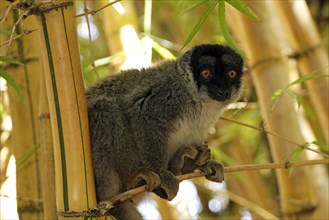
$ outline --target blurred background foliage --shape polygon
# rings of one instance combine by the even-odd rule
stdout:
[[[186,49],[198,44],[210,43],[227,44],[240,48],[238,41],[229,42],[231,35],[227,35],[226,30],[220,25],[226,18],[231,30],[235,28],[234,22],[228,13],[219,15],[219,10],[212,10],[206,18],[205,14],[215,1],[146,1],[121,1],[98,12],[92,16],[77,16],[77,24],[81,61],[85,86],[87,87],[99,79],[127,68],[142,68],[165,59],[172,59],[178,56]],[[262,171],[242,172],[227,175],[225,183],[219,184],[210,183],[202,178],[182,182],[178,196],[171,202],[164,201],[151,195],[140,203],[139,208],[148,219],[225,219],[250,219],[280,216],[280,201],[276,176],[274,170],[260,170]],[[207,142],[212,149],[214,158],[229,166],[248,164],[260,164],[273,162],[265,133],[245,126],[223,120],[219,120],[210,130]],[[224,116],[258,128],[263,128],[264,124],[254,84],[247,66],[244,82],[245,86],[242,99],[237,104],[233,105],[225,112]],[[5,147],[10,147],[11,129],[9,101],[6,82],[0,78],[1,101],[0,105],[1,139],[1,184],[3,185],[8,177],[6,173],[10,156]],[[329,2],[322,0],[308,0],[307,4],[328,52],[329,14]],[[313,109],[306,94],[304,85],[298,85],[302,88],[297,91],[301,97],[302,110],[306,117],[317,140],[322,143],[326,143]],[[96,10],[106,5],[109,1],[75,1],[78,15],[90,10]],[[1,195],[3,203],[9,194],[2,190]],[[245,7],[247,16],[257,18],[252,12]],[[9,30],[1,27],[1,35],[8,35]],[[1,214],[4,220],[5,207],[1,205]],[[281,161],[290,160],[293,152]],[[0,60],[1,67],[5,64],[7,60]],[[312,203],[309,208],[306,204],[305,210],[314,208]],[[27,160],[23,158],[16,158],[16,161]],[[241,8],[245,6],[242,1],[235,1],[241,3]],[[205,18],[204,23],[200,23],[201,18]],[[194,8],[195,2],[201,4]],[[195,28],[199,24],[201,28]],[[322,216],[324,220],[328,216]],[[299,214],[294,215],[297,219]]]

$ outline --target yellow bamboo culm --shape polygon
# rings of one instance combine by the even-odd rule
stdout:
[[[290,45],[297,55],[297,62],[300,67],[302,74],[307,74],[316,71],[320,74],[328,74],[329,59],[325,44],[322,40],[316,26],[308,9],[306,1],[302,0],[294,1],[275,1],[274,4],[278,10],[283,21],[283,27]],[[329,144],[329,131],[328,133],[329,125],[329,80],[327,76],[319,79],[310,80],[305,82],[306,87],[322,130],[323,135],[327,144]]]
[[[329,61],[328,54],[326,50],[327,45],[321,37],[313,20],[305,0],[295,0],[293,1],[273,1],[282,20],[283,31],[286,35],[290,46],[297,55],[296,60],[302,74],[308,74],[313,72],[317,72],[317,74],[328,74]],[[305,82],[308,94],[318,121],[321,127],[324,138],[328,146],[329,142],[329,77],[323,77],[322,78],[310,80]],[[310,168],[312,172],[310,172],[309,179],[315,179],[318,181],[312,181],[310,188],[319,189],[322,190],[315,190],[317,197],[317,207],[312,214],[312,219],[320,219],[325,216],[329,216],[329,190],[328,186],[329,182],[328,173],[328,167],[324,166]],[[310,156],[313,160],[316,156]],[[318,154],[316,158],[321,158]]]
[[[46,92],[45,81],[44,73],[40,73],[40,89],[39,112],[39,116],[40,138],[40,143],[42,171],[42,180],[43,198],[45,198],[43,201],[44,219],[50,219],[55,220],[57,219],[56,200],[55,171],[53,142],[51,130],[51,125],[50,118],[48,101]]]
[[[40,156],[38,148],[39,139],[38,137],[39,129],[37,121],[38,112],[35,106],[38,105],[39,83],[39,78],[34,76],[39,74],[41,69],[39,63],[39,52],[37,34],[35,33],[21,39],[11,40],[11,45],[0,47],[0,56],[6,56],[13,57],[24,63],[24,66],[11,65],[5,66],[5,71],[14,79],[21,90],[24,102],[13,88],[14,87],[8,86],[8,90],[12,127],[10,148],[16,160],[16,179],[17,201],[17,210],[19,219],[42,219],[43,214],[42,209],[42,191],[40,177]],[[0,23],[0,29],[5,30],[13,30],[15,36],[23,33],[24,29],[35,29],[36,23],[31,17],[24,20],[24,27],[20,24],[16,25],[15,29],[13,29],[15,23],[19,19],[20,15],[18,10],[10,10],[5,18],[5,22]],[[1,34],[0,39],[0,45],[10,41],[10,36]],[[0,10],[1,14],[4,12],[9,4],[9,2],[0,1]],[[9,210],[12,212],[15,210]],[[2,97],[0,100],[2,102]]]
[[[273,30],[279,30],[282,25],[278,19],[272,19],[278,17],[277,13],[274,9],[272,1],[245,1],[249,7],[253,9],[260,18],[260,22],[250,19],[229,7],[228,14],[231,22],[232,31],[239,40],[247,55],[247,60],[250,64],[251,68],[251,73],[259,101],[265,126],[265,129],[299,143],[304,143],[305,141],[301,133],[296,111],[294,107],[294,99],[286,95],[281,96],[279,103],[274,109],[271,102],[271,97],[277,89],[283,88],[290,83],[291,70],[283,55],[281,44],[285,40],[279,32],[273,32]],[[309,168],[295,169],[291,174],[288,170],[276,170],[280,199],[280,212],[284,218],[288,219],[296,213],[302,213],[305,206],[314,206],[316,203],[316,196],[312,187],[308,187],[311,181],[308,177]],[[292,144],[275,137],[269,135],[267,136],[272,157],[274,162],[279,163],[295,149]],[[301,215],[301,219],[310,219],[309,213]],[[304,204],[301,206],[294,203],[297,200]],[[301,154],[299,158],[304,159],[306,154]]]
[[[42,4],[36,17],[40,36],[41,50],[46,86],[53,137],[56,180],[56,193],[57,213],[70,212],[82,212],[92,208],[96,207],[96,200],[90,147],[89,130],[84,87],[82,77],[76,30],[75,10],[74,1],[52,1],[50,4]],[[64,218],[60,213],[58,218]]]

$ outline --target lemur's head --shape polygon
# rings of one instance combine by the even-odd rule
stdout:
[[[241,56],[229,47],[220,45],[200,45],[191,49],[190,65],[193,75],[195,81],[199,90],[207,93],[210,98],[222,102],[231,102],[236,101],[239,97],[241,92],[242,82],[241,78],[243,73],[243,60]]]

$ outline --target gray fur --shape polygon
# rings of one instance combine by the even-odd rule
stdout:
[[[231,98],[222,102],[209,97],[207,87],[198,85],[194,76],[193,70],[190,64],[193,49],[187,52],[176,61],[167,61],[149,68],[138,70],[134,69],[125,71],[119,74],[105,78],[89,88],[86,94],[87,99],[96,187],[98,201],[106,200],[130,188],[146,183],[149,191],[153,191],[163,198],[170,200],[175,196],[178,190],[178,182],[174,175],[183,172],[183,166],[185,171],[200,168],[210,176],[215,169],[222,171],[222,166],[217,162],[213,161],[207,153],[204,161],[197,166],[196,157],[202,157],[201,150],[197,147],[203,145],[206,133],[210,126],[218,117],[221,111],[230,103],[238,99],[241,88],[232,86]],[[207,178],[216,181],[223,181],[223,173],[218,176]],[[126,215],[134,215],[135,209]],[[206,165],[211,159],[211,167]],[[121,207],[132,206],[127,204]],[[184,162],[190,159],[190,163]]]

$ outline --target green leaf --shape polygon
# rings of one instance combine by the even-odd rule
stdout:
[[[220,28],[222,33],[225,40],[228,44],[231,47],[237,52],[240,54],[242,54],[242,52],[238,46],[236,45],[235,41],[229,31],[229,29],[226,22],[225,13],[225,1],[223,0],[219,0],[218,3],[218,11]]]
[[[199,30],[211,12],[218,3],[217,1],[214,1],[213,4],[210,5],[207,10],[202,16],[195,26],[194,27],[193,29],[187,38],[182,48],[184,48],[187,44],[191,42],[191,41]]]
[[[16,164],[19,167],[23,165],[25,161],[26,162],[32,155],[34,155],[37,150],[38,150],[40,146],[41,145],[37,144],[35,145],[30,149],[23,153],[23,155],[18,158],[17,157]]]
[[[298,106],[298,108],[300,108],[302,99],[300,95],[293,91],[289,89],[292,86],[296,84],[302,83],[306,81],[316,79],[318,78],[329,77],[329,74],[315,74],[329,67],[326,67],[321,69],[316,70],[297,79],[290,83],[283,89],[279,89],[275,91],[271,98],[271,102],[281,96],[285,92],[292,96],[297,102]]]
[[[301,152],[305,149],[303,147],[299,147],[297,148],[293,151],[289,161],[292,163],[297,161],[299,156],[300,156]]]
[[[3,120],[5,118],[6,112],[4,106],[4,104],[0,102],[0,120]]]
[[[329,148],[328,145],[327,145],[324,143],[317,140],[316,140],[312,142],[312,144],[317,145],[322,151],[329,152]]]
[[[183,10],[181,14],[184,14],[189,11],[194,9],[195,8],[196,8],[205,3],[210,0],[197,0],[199,1],[195,1],[194,3],[184,10]]]
[[[304,149],[303,147],[299,147],[297,148],[293,151],[289,161],[291,163],[296,162],[300,155]],[[289,176],[291,175],[294,169],[293,168],[292,166],[290,169],[289,167]]]
[[[4,56],[0,56],[0,61],[7,62],[12,64],[21,65],[19,66],[24,66],[24,64],[18,60],[17,60],[13,58]]]
[[[326,67],[315,70],[310,73],[306,74],[302,76],[296,80],[292,82],[287,85],[287,88],[293,85],[301,83],[306,81],[309,80],[315,79],[323,77],[329,77],[329,74],[317,74],[320,72],[328,68],[328,66],[326,66]]]
[[[153,42],[153,49],[163,57],[163,58],[168,59],[174,59],[176,58],[167,48],[163,47],[159,44],[157,42]]]
[[[279,89],[275,91],[271,98],[272,101],[276,99],[282,95],[283,94],[283,90],[281,89]]]
[[[242,13],[246,15],[259,21],[260,21],[260,19],[258,15],[246,5],[240,0],[224,0],[231,5],[236,9],[240,11]]]
[[[329,77],[329,74],[317,74],[312,73],[302,76],[296,80],[288,84],[287,87],[289,87],[296,84],[302,83],[306,81],[315,79],[320,78]]]
[[[300,109],[301,103],[301,96],[295,92],[289,89],[284,90],[295,99],[298,105],[298,109]]]
[[[23,95],[21,89],[17,83],[5,70],[0,67],[0,77],[1,77],[6,80],[8,84],[12,86],[17,93],[19,97],[23,104],[25,104],[24,96]]]
[[[0,35],[11,36],[11,34],[12,32],[6,29],[2,29],[1,27],[0,31]]]

